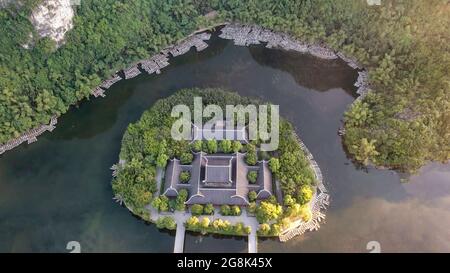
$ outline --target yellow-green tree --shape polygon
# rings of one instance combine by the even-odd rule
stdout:
[[[359,145],[354,145],[353,147],[355,151],[355,158],[359,161],[363,163],[364,165],[368,165],[370,161],[375,162],[376,162],[375,156],[379,155],[379,154],[376,149],[375,142],[376,144],[376,140],[370,140],[370,141],[366,138],[362,138]]]

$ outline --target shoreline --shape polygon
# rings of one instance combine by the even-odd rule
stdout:
[[[51,132],[56,128],[55,126],[57,123],[57,116],[52,116],[48,124],[41,125],[26,132],[19,136],[19,137],[12,139],[4,144],[0,146],[0,155],[19,146],[20,145],[24,142],[26,142],[30,144],[37,141],[37,137],[47,131]]]
[[[330,196],[328,192],[323,183],[323,177],[320,168],[309,150],[297,134],[295,133],[296,138],[300,145],[308,160],[316,178],[317,184],[315,192],[313,197],[309,204],[311,208],[311,218],[308,222],[304,222],[302,219],[295,221],[293,224],[292,222],[290,227],[282,231],[278,237],[281,242],[285,242],[299,235],[303,234],[307,231],[314,231],[320,229],[320,222],[325,219],[325,215],[322,211],[326,210],[330,203]]]
[[[352,68],[358,70],[358,78],[354,85],[358,88],[356,92],[359,95],[350,106],[357,101],[363,99],[370,91],[370,86],[368,80],[368,72],[353,58],[347,56],[340,52],[335,52],[323,44],[309,44],[298,40],[286,33],[274,31],[255,25],[247,25],[238,23],[222,22],[196,30],[184,38],[171,45],[167,46],[149,58],[135,62],[131,66],[117,71],[109,78],[105,80],[91,90],[91,94],[96,98],[106,96],[105,92],[113,85],[122,80],[131,79],[141,74],[142,70],[150,74],[160,74],[162,69],[170,65],[169,58],[171,58],[185,54],[194,46],[198,52],[202,51],[208,47],[205,41],[209,40],[211,36],[210,30],[219,27],[223,27],[219,38],[233,40],[235,45],[246,46],[255,44],[267,43],[265,48],[280,48],[284,50],[291,50],[305,54],[310,54],[319,58],[331,60],[340,58]],[[0,155],[8,151],[13,149],[26,141],[30,144],[37,141],[37,137],[47,131],[52,131],[55,127],[56,122],[51,122],[58,117],[53,116],[49,125],[44,124],[31,129],[20,136],[12,139],[0,146]]]
[[[134,78],[145,71],[149,74],[160,74],[162,69],[170,65],[169,59],[185,54],[195,47],[197,52],[204,51],[209,45],[205,42],[211,38],[210,30],[222,26],[221,32],[218,36],[223,39],[233,40],[235,45],[240,46],[258,45],[265,42],[265,48],[278,48],[288,51],[292,50],[304,54],[310,54],[318,58],[329,60],[341,59],[352,68],[358,70],[358,77],[354,85],[358,88],[356,92],[358,96],[351,105],[364,97],[370,90],[367,73],[355,59],[346,56],[340,52],[335,52],[323,44],[311,44],[300,41],[285,33],[274,31],[255,25],[248,25],[236,23],[223,22],[196,30],[185,38],[178,41],[174,44],[166,47],[149,58],[136,62],[127,68],[118,71],[92,90],[90,94],[96,97],[106,97],[105,93],[111,86],[120,81]],[[321,221],[326,217],[321,211],[329,205],[329,195],[324,185],[321,171],[313,156],[296,133],[297,139],[309,162],[318,183],[313,197],[310,202],[312,217],[307,223],[299,219],[293,223],[278,236],[280,241],[284,242],[307,231],[319,230]],[[57,117],[52,117],[49,125],[42,125],[25,133],[21,136],[8,142],[0,148],[0,155],[7,151],[11,150],[26,141],[30,144],[37,141],[36,137],[47,131],[52,131],[55,127]],[[132,210],[123,202],[125,206],[133,215],[138,216],[146,222],[153,223],[151,215],[149,220],[144,219]]]

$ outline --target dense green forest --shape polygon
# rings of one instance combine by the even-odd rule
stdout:
[[[57,50],[50,39],[35,40],[33,48],[28,50],[20,46],[28,41],[30,32],[34,31],[28,19],[31,9],[41,0],[28,0],[18,9],[14,5],[0,11],[0,144],[39,124],[48,122],[51,115],[65,113],[70,106],[87,97],[92,89],[115,71],[127,67],[130,63],[149,56],[165,46],[187,35],[196,29],[226,20],[260,24],[271,29],[287,32],[298,38],[313,42],[324,42],[333,48],[356,58],[369,70],[369,78],[374,93],[352,107],[345,115],[346,134],[343,140],[349,152],[359,161],[366,164],[372,163],[404,170],[415,170],[429,160],[448,160],[450,156],[450,53],[450,5],[448,0],[382,0],[380,6],[371,6],[364,0],[169,0],[82,0],[82,4],[76,7],[75,27],[66,36],[66,44]],[[203,16],[212,11],[217,11],[217,17]]]

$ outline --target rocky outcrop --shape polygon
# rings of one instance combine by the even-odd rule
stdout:
[[[36,7],[31,13],[30,20],[39,36],[41,37],[47,37],[53,40],[59,48],[64,43],[65,35],[73,26],[74,10],[72,6],[73,2],[72,0],[43,0],[41,4]]]

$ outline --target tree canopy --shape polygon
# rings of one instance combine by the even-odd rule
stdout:
[[[283,211],[281,205],[271,203],[264,201],[260,203],[260,205],[256,210],[256,217],[259,223],[267,223],[273,220],[276,220],[282,215]]]
[[[283,0],[234,1],[226,0],[202,1],[180,0],[161,1],[153,0],[106,0],[102,1],[84,0],[82,5],[76,6],[75,27],[67,33],[65,45],[56,50],[52,41],[47,38],[39,39],[35,33],[30,50],[21,46],[29,41],[29,34],[35,32],[28,18],[32,9],[42,0],[24,0],[21,5],[11,5],[0,10],[0,122],[0,143],[4,143],[41,124],[48,123],[51,116],[65,113],[70,106],[89,96],[91,90],[116,71],[128,67],[131,63],[148,57],[199,28],[227,20],[261,25],[274,30],[286,32],[305,41],[326,44],[332,48],[355,58],[368,69],[371,88],[376,92],[351,107],[345,117],[346,133],[343,141],[354,158],[365,163],[367,158],[373,163],[406,170],[415,170],[429,160],[448,160],[450,155],[450,34],[447,29],[450,24],[450,9],[446,0],[412,1],[383,0],[381,6],[371,6],[361,0]],[[362,143],[362,138],[373,144],[373,152],[368,154]],[[157,161],[161,167],[166,160],[163,152]],[[212,11],[216,11],[218,16],[212,17],[203,16]]]

